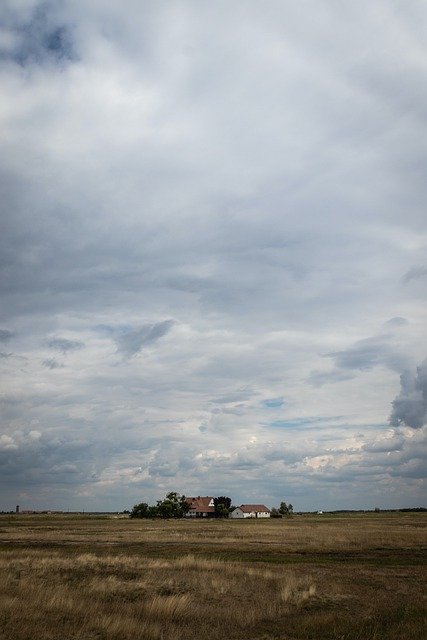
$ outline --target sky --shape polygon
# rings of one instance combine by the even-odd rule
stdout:
[[[417,0],[215,0],[146,1],[142,0],[3,0],[0,6],[0,145],[1,269],[0,364],[1,370],[0,509],[124,510],[141,501],[153,503],[171,490],[188,495],[228,495],[234,504],[291,502],[296,510],[368,509],[425,506],[427,403],[427,160],[427,4]]]

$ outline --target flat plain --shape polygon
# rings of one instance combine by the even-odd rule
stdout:
[[[324,640],[408,640],[426,637],[426,541],[427,513],[385,513],[302,515],[281,519],[241,521],[219,520],[134,520],[110,517],[51,515],[0,515],[0,640],[92,640],[181,639]]]

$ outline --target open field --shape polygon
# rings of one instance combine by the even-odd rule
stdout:
[[[0,517],[0,640],[137,639],[254,639],[408,640],[426,637],[425,579],[427,513],[371,514],[296,516],[292,519],[259,521],[151,521],[90,517],[8,515]]]

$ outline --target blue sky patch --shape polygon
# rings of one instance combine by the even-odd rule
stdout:
[[[273,398],[267,399],[263,401],[263,405],[267,408],[271,408],[273,409],[282,407],[285,403],[284,398],[280,397],[275,397],[277,398]]]

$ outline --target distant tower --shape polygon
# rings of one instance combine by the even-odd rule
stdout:
[[[19,512],[19,508],[20,508],[18,504],[16,507],[16,514],[20,513]]]

